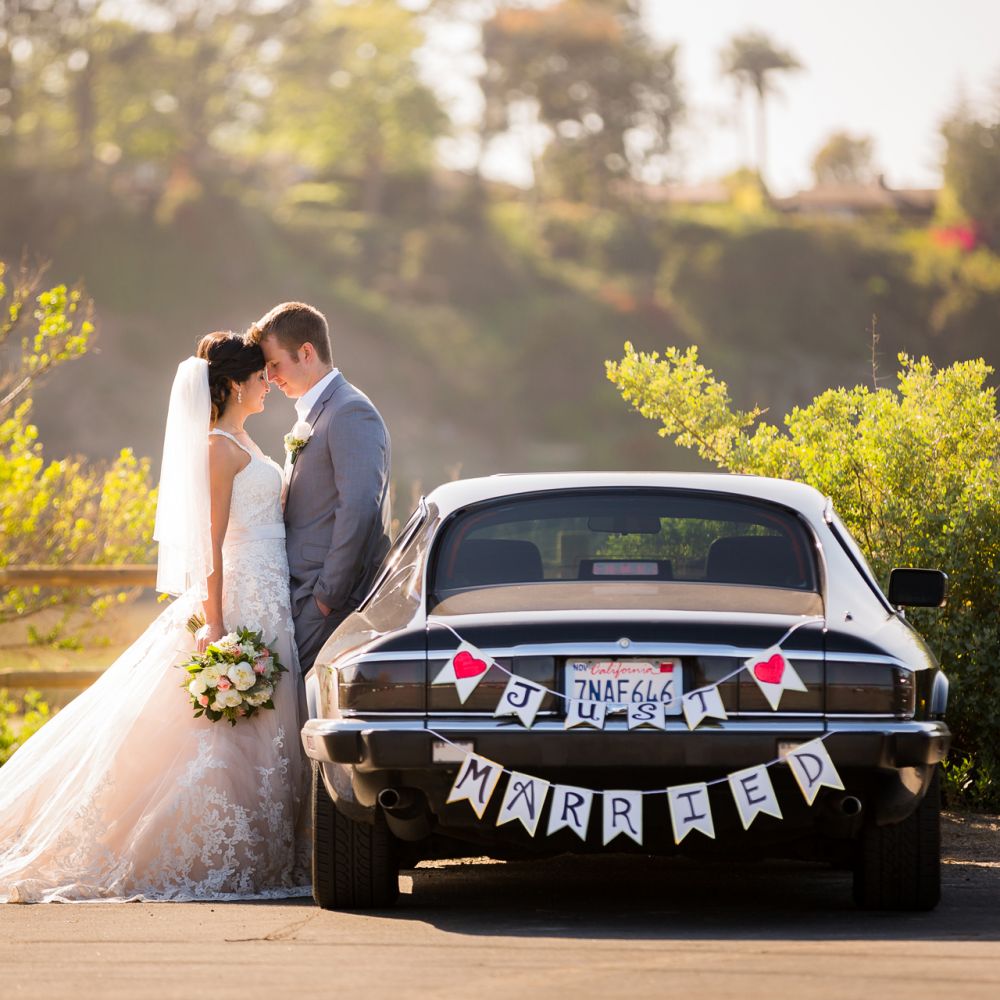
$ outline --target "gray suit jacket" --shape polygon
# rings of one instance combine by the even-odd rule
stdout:
[[[307,418],[314,432],[292,466],[284,512],[293,615],[297,618],[306,601],[315,596],[341,618],[360,603],[389,547],[390,517],[389,487],[390,439],[383,419],[368,397],[338,373],[322,394]]]

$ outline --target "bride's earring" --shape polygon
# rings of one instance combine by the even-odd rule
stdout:
[[[240,405],[242,402],[242,389],[238,385],[237,390],[237,401]]]

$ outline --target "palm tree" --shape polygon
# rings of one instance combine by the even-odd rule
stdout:
[[[765,111],[766,99],[775,89],[772,78],[776,72],[801,69],[802,65],[791,52],[779,48],[763,33],[751,31],[733,37],[728,46],[721,54],[722,70],[725,76],[733,76],[741,90],[748,88],[753,90],[757,97],[757,131],[756,170],[763,182],[766,165],[766,128]]]

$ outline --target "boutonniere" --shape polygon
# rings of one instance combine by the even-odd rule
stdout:
[[[306,421],[301,420],[296,422],[291,431],[284,436],[284,445],[293,465],[299,454],[313,434],[313,427]]]

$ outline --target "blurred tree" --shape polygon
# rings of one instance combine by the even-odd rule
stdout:
[[[262,120],[249,141],[256,154],[293,164],[297,170],[361,183],[361,209],[377,215],[382,209],[385,179],[388,174],[428,171],[433,164],[433,143],[447,128],[447,119],[430,89],[421,81],[414,54],[424,40],[417,16],[392,0],[358,0],[352,3],[316,0],[301,16],[286,24],[278,46],[268,46],[265,78],[271,91]]]
[[[756,95],[757,113],[756,168],[762,179],[766,179],[767,146],[766,113],[767,98],[775,91],[774,78],[776,74],[801,69],[801,64],[791,52],[779,48],[763,33],[752,31],[733,37],[721,55],[722,73],[733,78],[741,91],[750,90]]]
[[[867,136],[852,136],[848,133],[840,131],[832,134],[814,157],[812,165],[813,173],[817,184],[855,184],[866,185],[874,182],[878,174],[873,162],[874,146],[872,138]]]
[[[949,574],[949,600],[942,610],[909,609],[906,617],[925,633],[950,676],[952,695],[947,714],[956,746],[972,754],[983,781],[983,807],[1000,809],[1000,760],[995,739],[1000,720],[1000,676],[995,669],[1000,632],[996,609],[1000,600],[1000,423],[995,390],[987,384],[994,370],[981,359],[936,369],[927,358],[915,359],[901,354],[896,388],[843,387],[822,392],[805,408],[794,407],[784,418],[784,428],[762,421],[762,409],[734,410],[727,385],[699,362],[697,348],[668,348],[664,354],[638,352],[627,342],[622,360],[606,364],[607,376],[639,414],[660,424],[659,433],[727,471],[802,481],[829,497],[870,561],[878,578],[885,580],[894,566],[937,566]]]
[[[87,466],[80,458],[45,462],[36,427],[29,422],[32,403],[28,391],[36,381],[55,367],[85,354],[92,334],[91,305],[80,290],[57,285],[41,291],[42,272],[22,266],[10,281],[5,263],[0,262],[0,357],[5,362],[0,383],[0,548],[0,566],[27,564],[60,565],[71,563],[109,564],[149,560],[155,503],[148,460],[138,460],[126,449],[108,466]],[[28,623],[28,639],[35,642],[72,644],[75,637],[65,635],[68,612],[83,605],[98,615],[113,601],[122,601],[128,596],[81,588],[54,590],[29,586],[6,589],[0,596],[0,623],[27,620],[47,608],[63,608],[63,620],[41,632]]]
[[[479,80],[485,103],[482,138],[484,146],[501,132],[522,127],[537,175],[539,165],[534,155],[538,124],[545,126],[550,136],[543,163],[563,196],[602,203],[613,197],[615,183],[635,178],[669,150],[672,131],[683,107],[676,67],[676,48],[661,49],[652,44],[641,22],[640,5],[632,0],[563,0],[546,8],[501,7],[482,27],[485,71]]]
[[[942,131],[946,144],[944,171],[946,185],[952,190],[962,210],[975,225],[980,239],[995,251],[1000,251],[1000,92],[993,108],[979,118],[968,105],[960,107],[943,125]]]

